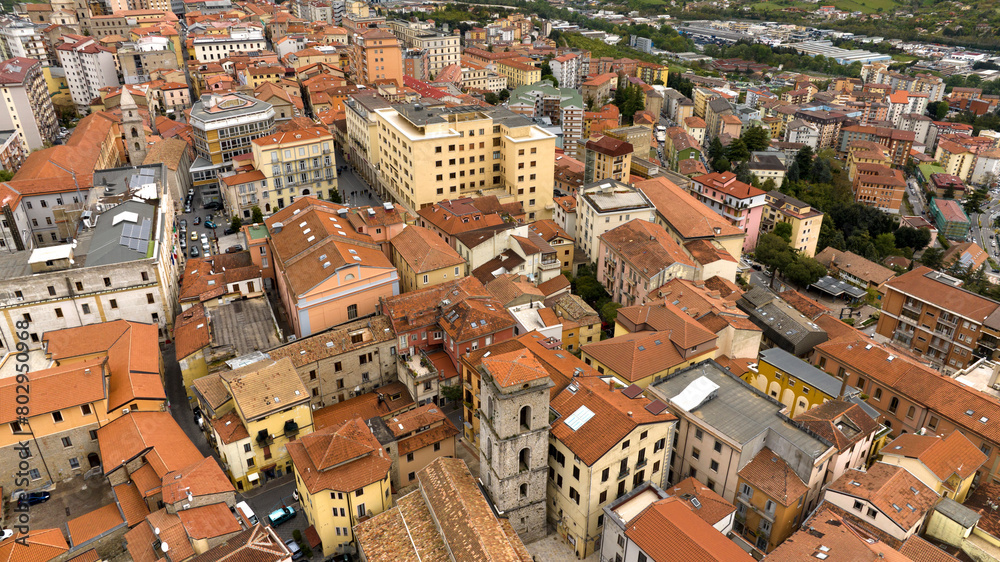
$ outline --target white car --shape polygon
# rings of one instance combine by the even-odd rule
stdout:
[[[206,234],[202,234],[201,237],[201,243],[202,247],[206,254],[210,249],[210,244]]]

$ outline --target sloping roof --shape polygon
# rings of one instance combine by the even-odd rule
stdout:
[[[60,529],[42,529],[23,533],[17,532],[10,538],[0,543],[0,562],[47,562],[67,552],[69,547]]]
[[[743,235],[742,230],[734,226],[672,182],[664,177],[658,177],[636,183],[636,187],[644,193],[654,205],[659,213],[675,232],[685,240],[693,239]]]
[[[525,384],[539,379],[548,377],[548,373],[532,354],[523,349],[504,353],[494,354],[481,360],[482,366],[493,378],[500,387],[508,387]]]
[[[357,417],[340,424],[323,428],[287,444],[287,449],[304,484],[312,495],[325,490],[352,492],[370,484],[387,478],[392,463],[370,429],[361,418]]]
[[[203,459],[178,471],[170,472],[163,476],[162,499],[166,504],[173,504],[188,497],[211,496],[217,494],[234,493],[235,489],[230,481],[213,457],[204,457]]]
[[[193,558],[191,562],[281,562],[289,559],[291,554],[281,539],[272,528],[261,524],[258,524],[251,528],[241,532],[204,553]]]
[[[159,477],[171,471],[179,470],[201,460],[203,456],[168,412],[138,411],[122,416],[97,430],[99,446],[104,472],[108,474],[122,467],[122,463],[143,455]]]
[[[601,243],[616,251],[636,270],[651,278],[661,271],[676,263],[694,267],[692,260],[685,254],[683,250],[670,236],[662,226],[640,219],[634,219],[601,235]]]
[[[309,401],[309,393],[289,358],[285,357],[277,360],[257,362],[235,370],[221,373],[221,377],[240,410],[244,419],[253,420]]]
[[[338,426],[356,417],[366,420],[375,417],[384,417],[410,408],[415,403],[406,385],[397,381],[377,388],[370,392],[325,407],[315,411],[313,417],[314,429],[318,431],[327,427]]]
[[[836,513],[836,508],[823,503],[805,525],[766,556],[769,562],[799,562],[816,559],[815,553],[826,554],[828,562],[911,562],[909,558],[892,549],[885,543],[873,538],[868,542],[864,536],[849,525],[849,520]],[[827,550],[819,550],[824,546]]]
[[[1000,307],[1000,303],[991,300],[937,279],[940,274],[925,266],[918,266],[912,270],[889,281],[886,286],[950,312],[980,323]]]
[[[183,359],[213,343],[209,321],[209,317],[203,304],[200,302],[183,311],[176,317],[174,327],[175,353],[178,360]]]
[[[834,267],[868,283],[879,285],[896,276],[894,271],[851,252],[838,250],[828,245],[814,258],[827,268]]]
[[[639,381],[687,361],[682,348],[670,338],[674,337],[671,332],[658,332],[654,331],[624,334],[605,340],[583,345],[581,349],[587,355],[598,361],[629,382]],[[714,348],[706,347],[704,353]],[[716,335],[712,334],[713,341]]]
[[[878,421],[869,415],[858,405],[838,399],[827,401],[816,407],[801,413],[794,420],[837,446],[838,451],[843,452],[859,441],[874,433],[879,427]]]
[[[646,408],[654,401],[640,394],[631,399],[618,388],[612,389],[608,383],[597,377],[578,377],[553,399],[550,406],[560,417],[551,423],[551,434],[568,448],[588,466],[592,466],[615,447],[637,427],[641,425],[672,422],[677,418],[665,408],[655,414]],[[590,411],[593,417],[574,427],[568,422],[575,412]]]
[[[799,476],[790,468],[786,462],[768,447],[764,447],[757,453],[753,459],[738,472],[740,478],[775,501],[787,507],[793,504],[808,491],[808,488]]]
[[[948,486],[947,480],[954,475],[963,480],[973,475],[985,461],[989,458],[959,431],[954,431],[944,438],[934,435],[902,434],[884,447],[881,454],[918,459],[922,463],[944,484]]]
[[[713,526],[727,517],[736,510],[736,506],[726,500],[716,492],[700,482],[694,476],[689,476],[672,487],[665,489],[667,493],[680,498],[686,502],[695,514],[709,524]],[[691,499],[697,499],[701,506],[695,506]]]
[[[405,228],[390,241],[394,249],[416,274],[427,273],[454,266],[465,266],[465,260],[449,245],[440,237],[423,227],[412,225]]]
[[[865,472],[853,468],[846,471],[835,481],[829,485],[829,490],[866,500],[880,510],[902,530],[907,531],[914,526],[940,498],[935,492],[902,467],[881,463],[875,463]]]
[[[747,557],[746,553],[724,535],[699,517],[693,515],[689,506],[679,498],[673,497],[655,502],[629,521],[624,534],[654,561],[665,561],[682,559],[691,562],[713,562],[723,560],[741,560]]]

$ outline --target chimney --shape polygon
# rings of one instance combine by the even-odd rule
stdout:
[[[614,392],[615,388],[614,382],[613,378],[609,378],[609,382],[608,380],[609,386],[609,391]]]

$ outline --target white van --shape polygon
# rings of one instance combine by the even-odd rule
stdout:
[[[259,522],[257,517],[247,503],[245,502],[238,502],[236,506],[238,513],[244,517],[250,526],[254,526]]]

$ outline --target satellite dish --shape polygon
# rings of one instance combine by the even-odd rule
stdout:
[[[157,528],[154,528],[154,533],[155,535],[159,535],[160,534],[160,530],[159,527],[155,527]]]
[[[166,553],[169,549],[168,545],[166,542],[162,542],[160,547],[162,552]]]
[[[70,265],[74,265],[75,264],[75,260],[71,258],[69,260]]]

